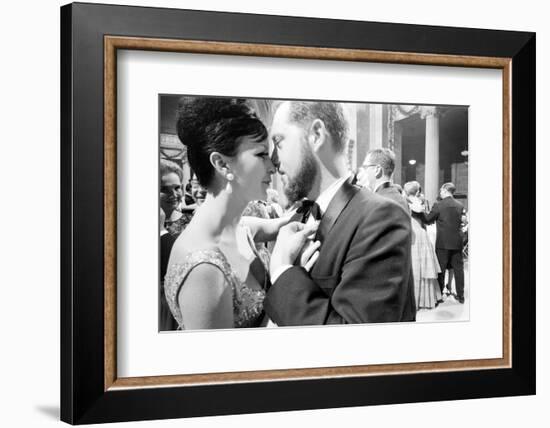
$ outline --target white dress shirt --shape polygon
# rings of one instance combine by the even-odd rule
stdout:
[[[338,191],[343,184],[350,176],[350,174],[340,178],[333,183],[319,195],[315,202],[316,202],[319,207],[320,213],[322,217],[327,210],[330,203]],[[271,279],[271,283],[274,284],[279,277],[287,270],[294,265],[289,264],[278,267],[274,272],[270,272]],[[307,221],[306,220],[306,225],[310,225],[315,221],[314,217],[310,215]],[[313,241],[311,241],[308,245],[313,245]]]

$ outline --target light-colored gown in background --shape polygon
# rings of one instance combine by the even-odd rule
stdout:
[[[415,289],[415,296],[417,309],[433,309],[441,298],[441,294],[437,280],[438,275],[440,268],[436,253],[427,231],[423,226],[422,222],[419,218],[415,218],[414,211],[412,209],[412,242],[411,255]],[[417,197],[409,197],[409,202],[417,208],[423,204]]]

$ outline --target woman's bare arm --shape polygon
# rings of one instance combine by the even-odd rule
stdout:
[[[214,265],[208,263],[204,263],[195,267],[189,274],[182,285],[178,298],[178,302],[182,314],[183,322],[185,329],[209,329],[234,328],[233,309],[233,302],[232,289],[230,285],[226,280],[222,271]]]
[[[249,228],[255,242],[266,242],[275,240],[280,229],[282,227],[289,223],[296,212],[295,209],[280,218],[274,219],[266,219],[248,216],[243,216],[240,221],[241,225]]]

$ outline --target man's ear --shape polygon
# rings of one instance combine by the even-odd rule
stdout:
[[[379,166],[376,166],[376,173],[375,175],[377,179],[383,178],[382,177],[384,172],[381,166],[377,165]]]
[[[328,139],[327,137],[328,135],[324,122],[320,119],[315,119],[310,126],[309,133],[309,142],[311,145],[313,150],[316,151],[320,150],[326,143]]]
[[[223,176],[224,176],[229,172],[230,172],[228,164],[228,158],[220,153],[218,152],[212,152],[209,157],[210,162],[214,169]]]

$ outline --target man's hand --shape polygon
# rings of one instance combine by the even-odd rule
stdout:
[[[320,241],[311,241],[305,244],[300,256],[300,264],[305,270],[309,272],[317,260],[319,256]]]
[[[273,273],[283,266],[288,265],[293,265],[295,261],[302,251],[305,244],[311,242],[319,225],[319,221],[308,226],[299,222],[291,222],[280,229],[271,257],[270,268],[270,272]],[[309,248],[303,252],[300,258],[300,262],[306,269],[311,268],[317,257],[315,253],[320,244],[316,243],[313,248]]]

